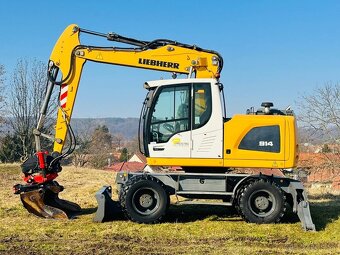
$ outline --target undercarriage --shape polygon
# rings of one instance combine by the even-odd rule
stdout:
[[[122,172],[117,174],[116,182],[119,193],[119,203],[111,201],[111,186],[104,187],[97,192],[96,196],[98,203],[98,209],[94,219],[97,222],[102,222],[109,218],[112,211],[112,207],[113,203],[118,204],[126,217],[133,221],[141,223],[153,223],[160,222],[166,213],[170,203],[170,196],[173,195],[191,199],[177,203],[196,204],[207,204],[234,207],[240,216],[248,222],[256,223],[260,224],[265,223],[279,223],[289,209],[296,213],[300,220],[304,230],[308,230],[315,231],[315,226],[312,221],[311,217],[306,193],[301,182],[290,178],[264,175],[253,175],[226,173],[222,174],[186,173],[126,173]]]

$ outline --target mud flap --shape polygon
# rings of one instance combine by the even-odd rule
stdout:
[[[42,185],[35,189],[32,189],[32,186],[21,186],[17,193],[20,194],[21,201],[28,212],[40,217],[44,218],[57,219],[67,219],[72,217],[81,211],[81,207],[77,204],[69,201],[64,200],[59,198],[58,195],[64,188],[54,181],[52,184]]]
[[[307,200],[307,195],[305,191],[302,183],[298,181],[294,181],[296,182],[290,182],[289,186],[286,188],[281,187],[284,191],[292,195],[293,201],[293,212],[297,214],[302,224],[303,229],[306,231],[316,231],[316,229],[314,223],[313,223],[310,211],[309,204]]]
[[[98,204],[98,208],[95,215],[93,219],[94,222],[101,222],[110,221],[123,218],[122,217],[122,212],[119,201],[113,201],[112,198],[112,190],[111,186],[103,186],[96,194],[95,196]]]

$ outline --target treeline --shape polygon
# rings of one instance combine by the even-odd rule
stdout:
[[[19,59],[12,73],[7,74],[4,65],[0,64],[0,162],[7,163],[18,162],[22,162],[35,152],[35,144],[32,130],[37,126],[40,108],[44,98],[47,80],[47,65],[39,61],[33,60]],[[137,149],[136,139],[129,138],[127,142],[123,134],[111,134],[107,126],[103,125],[98,125],[94,128],[93,126],[89,127],[86,122],[80,124],[76,131],[78,144],[72,156],[66,162],[79,166],[89,166],[99,168],[105,167],[108,163],[121,160],[127,160],[127,157]],[[47,113],[47,115],[42,132],[53,136],[56,117],[59,90],[55,88]],[[51,141],[42,138],[42,148],[51,152],[53,144]]]
[[[137,137],[129,140],[126,140],[123,135],[119,134],[111,134],[107,126],[103,125],[99,125],[92,132],[88,132],[85,130],[91,130],[84,125],[84,131],[78,132],[76,137],[77,145],[75,150],[69,159],[69,163],[70,163],[77,167],[85,167],[87,166],[100,169],[113,164],[116,162],[124,162],[128,160],[132,155],[134,153],[138,151],[138,141]]]
[[[12,74],[5,76],[5,69],[3,65],[0,65],[1,97],[0,105],[1,113],[1,127],[6,126],[6,131],[1,133],[0,154],[0,160],[3,162],[10,162],[23,161],[34,152],[34,139],[32,131],[36,127],[38,119],[40,107],[45,94],[47,77],[46,74],[46,65],[39,61],[35,60],[30,61],[21,59],[17,63]],[[51,133],[54,122],[54,117],[56,110],[56,99],[50,104],[43,132],[46,133]],[[43,143],[43,145],[48,147],[48,144]]]

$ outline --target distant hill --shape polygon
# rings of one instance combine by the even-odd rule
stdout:
[[[309,127],[298,127],[298,132],[299,142],[302,143],[308,142],[309,143],[317,145],[317,144],[332,143],[337,139],[340,139],[340,132],[339,128],[335,127],[329,127],[326,132],[323,130],[319,130],[313,129]]]
[[[71,125],[75,133],[82,132],[87,132],[88,134],[92,133],[94,129],[100,125],[105,125],[109,128],[111,135],[122,134],[125,139],[129,140],[137,136],[138,132],[138,128],[139,120],[138,118],[117,118],[113,117],[111,118],[72,118]],[[7,124],[3,124],[0,128],[0,136],[10,132],[11,134],[12,130]]]
[[[139,119],[137,118],[72,118],[71,123],[72,128],[74,129],[75,133],[81,132],[85,129],[91,133],[98,125],[103,125],[107,126],[111,134],[121,134],[127,139],[131,139],[137,136]]]

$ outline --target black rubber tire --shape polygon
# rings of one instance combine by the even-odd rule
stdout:
[[[132,178],[125,183],[122,187],[120,191],[119,198],[123,212],[129,219],[135,222],[148,224],[155,223],[159,222],[165,214],[167,209],[169,199],[164,186],[158,179],[148,175],[140,175]]]
[[[239,208],[242,216],[247,222],[258,223],[258,224],[265,223],[272,223],[279,222],[285,213],[287,206],[286,198],[282,190],[273,183],[261,179],[251,183],[243,189],[239,199]]]
[[[240,206],[240,202],[241,196],[244,191],[244,190],[247,186],[253,182],[255,181],[251,179],[252,180],[248,180],[243,183],[237,191],[235,197],[233,205],[236,210],[237,213],[241,216],[242,216],[242,212]]]

